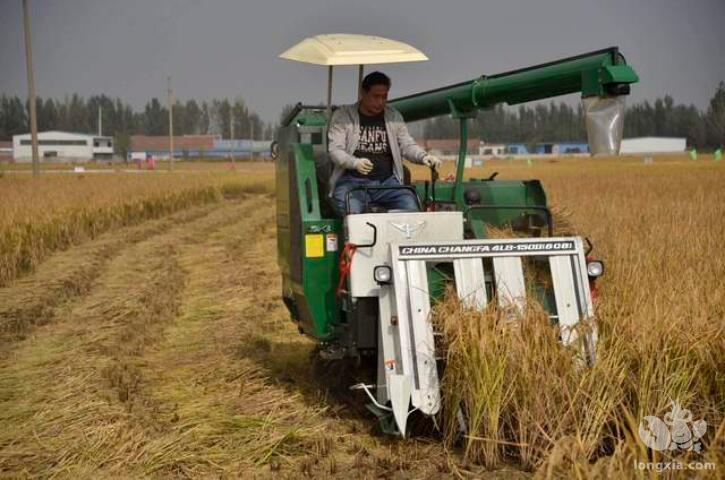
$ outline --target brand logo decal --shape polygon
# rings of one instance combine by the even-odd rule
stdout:
[[[411,223],[405,223],[389,222],[390,225],[398,230],[403,233],[406,239],[411,239],[414,234],[426,227],[426,221],[418,221]]]

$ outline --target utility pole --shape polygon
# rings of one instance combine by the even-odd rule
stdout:
[[[173,170],[174,168],[174,147],[173,120],[173,91],[171,85],[171,76],[168,76],[168,86],[167,90],[168,96],[169,126],[169,147],[170,169]]]
[[[102,108],[100,104],[99,103],[98,112],[98,135],[99,137],[102,136]]]
[[[234,151],[234,121],[233,108],[234,107],[230,108],[230,154],[232,166],[233,169],[234,167],[235,162]]]
[[[32,166],[33,176],[36,177],[39,175],[39,160],[38,139],[36,109],[36,99],[32,59],[31,31],[29,13],[28,0],[23,0],[24,31],[25,35],[26,59],[27,76],[29,96],[30,121],[32,152]]]
[[[254,148],[254,122],[252,117],[250,116],[250,146],[250,159],[248,160],[252,161],[253,160]]]

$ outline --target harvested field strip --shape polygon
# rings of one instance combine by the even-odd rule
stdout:
[[[347,478],[374,478],[402,470],[417,472],[446,471],[447,466],[441,445],[415,440],[399,441],[369,435],[374,428],[367,411],[359,411],[360,399],[349,394],[347,379],[338,383],[339,373],[316,364],[312,342],[298,335],[277,295],[281,287],[274,263],[275,245],[272,208],[252,212],[243,222],[228,226],[211,235],[202,249],[189,246],[180,249],[180,263],[188,277],[178,320],[167,331],[164,340],[147,356],[142,373],[153,387],[148,390],[154,403],[171,407],[160,414],[176,424],[176,430],[167,434],[180,440],[174,445],[169,439],[159,440],[157,446],[165,451],[148,457],[161,460],[146,466],[145,471],[156,470],[163,474],[174,473],[196,478],[214,476],[235,478],[296,477],[322,478],[343,475]],[[180,434],[190,428],[194,433],[187,436]],[[341,391],[334,390],[342,382]]]
[[[167,230],[174,225],[189,222],[208,214],[216,206],[207,205],[184,210],[161,219],[145,222],[140,225],[121,229],[104,234],[97,239],[52,255],[37,268],[35,272],[14,282],[8,287],[0,289],[0,345],[23,338],[32,326],[44,324],[52,321],[58,308],[71,299],[86,294],[111,260],[123,249]]]
[[[264,342],[264,332],[281,328],[274,321],[259,294],[269,288],[275,279],[257,275],[253,265],[263,252],[258,242],[270,234],[269,211],[250,210],[246,217],[211,235],[202,248],[190,246],[180,249],[180,263],[189,278],[183,293],[183,301],[177,321],[168,329],[164,340],[153,353],[147,356],[143,371],[155,388],[147,390],[155,403],[168,406],[169,410],[161,414],[173,428],[149,446],[143,467],[145,472],[181,473],[191,477],[225,474],[236,477],[262,464],[278,464],[285,456],[309,453],[315,444],[314,436],[322,432],[323,405],[306,405],[297,394],[293,394],[270,379],[266,369],[243,355],[251,352],[238,343],[256,339],[249,348],[261,348],[265,353],[270,344]],[[230,255],[224,244],[229,241],[243,242],[244,253],[240,256]],[[188,435],[181,435],[186,431],[194,431]],[[265,249],[270,243],[263,241]]]
[[[154,407],[139,394],[143,386],[138,364],[147,348],[159,339],[165,326],[174,319],[180,302],[179,293],[184,284],[184,274],[178,263],[177,247],[184,239],[191,242],[236,218],[242,217],[245,210],[259,204],[259,198],[242,204],[229,202],[210,214],[133,245],[113,259],[92,289],[52,324],[38,329],[33,337],[19,343],[0,371],[0,470],[21,473],[31,464],[32,468],[28,473],[46,476],[55,474],[86,475],[90,472],[119,469],[140,453],[149,433],[164,428],[156,419]]]
[[[0,221],[0,286],[33,269],[51,252],[77,244],[110,230],[156,218],[196,205],[217,201],[225,197],[238,197],[245,194],[269,191],[271,183],[263,179],[253,180],[231,176],[199,176],[167,176],[159,178],[140,178],[133,176],[118,176],[83,182],[84,177],[2,180],[4,188],[0,195],[3,200]]]

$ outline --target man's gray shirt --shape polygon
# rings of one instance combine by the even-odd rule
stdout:
[[[354,169],[356,158],[353,154],[357,150],[359,142],[360,118],[358,110],[359,104],[341,106],[333,113],[328,131],[328,149],[334,168],[330,181],[330,197],[334,191],[334,185],[347,169]],[[402,116],[397,110],[386,106],[384,114],[387,135],[393,159],[393,173],[400,183],[403,184],[403,170],[402,161],[403,157],[414,163],[421,164],[426,153],[415,141],[410,135]]]

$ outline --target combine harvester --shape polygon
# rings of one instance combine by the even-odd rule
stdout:
[[[370,409],[380,417],[384,429],[405,436],[408,416],[415,410],[432,417],[440,410],[441,400],[434,328],[429,318],[432,304],[443,295],[446,285],[452,285],[465,304],[481,309],[491,302],[516,314],[533,295],[559,327],[561,343],[577,348],[588,362],[594,361],[596,328],[590,328],[580,335],[576,326],[584,320],[593,321],[592,284],[603,271],[603,263],[589,260],[587,247],[581,237],[553,237],[553,221],[542,185],[538,180],[497,180],[495,172],[489,178],[464,180],[468,122],[480,110],[502,103],[513,105],[580,91],[585,106],[590,149],[594,153],[617,154],[622,133],[625,96],[638,78],[615,47],[423,92],[388,101],[409,122],[448,114],[460,122],[460,149],[454,182],[437,182],[437,172],[431,171],[431,181],[408,183],[401,187],[413,191],[419,199],[420,212],[382,212],[371,205],[370,212],[337,219],[329,203],[328,188],[331,166],[326,147],[327,124],[332,110],[332,74],[334,65],[359,65],[359,80],[365,65],[426,60],[425,54],[406,44],[382,38],[357,35],[322,35],[304,40],[279,56],[286,59],[328,66],[327,106],[296,105],[283,121],[276,146],[276,196],[279,264],[283,279],[283,299],[300,331],[320,343],[320,354],[327,359],[377,357],[377,382],[352,386],[368,394]],[[487,239],[487,226],[513,229],[518,236],[508,239]],[[549,280],[532,282],[524,272],[528,267],[545,271]]]

